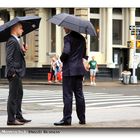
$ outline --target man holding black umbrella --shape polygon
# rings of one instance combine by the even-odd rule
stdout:
[[[64,48],[62,54],[60,58],[63,63],[63,98],[64,106],[63,115],[63,119],[59,122],[54,123],[54,125],[71,125],[72,116],[71,118],[72,110],[72,103],[73,93],[75,94],[76,102],[76,110],[79,121],[80,124],[84,124],[86,123],[85,116],[85,101],[82,88],[82,82],[84,73],[87,68],[86,64],[87,59],[86,52],[86,43],[85,39],[80,33],[88,34],[92,36],[97,36],[96,31],[94,27],[90,21],[86,20],[83,19],[76,16],[65,13],[62,13],[55,15],[48,21],[59,26],[64,27],[64,29],[67,35],[64,38]]]
[[[6,45],[6,66],[5,75],[8,79],[9,83],[9,94],[7,106],[7,110],[8,116],[7,125],[23,125],[23,124],[31,121],[32,120],[27,120],[23,118],[21,108],[23,95],[22,78],[25,74],[25,62],[24,55],[27,50],[27,46],[23,44],[21,47],[19,40],[19,37],[23,36],[39,28],[39,26],[41,18],[37,16],[28,16],[18,17],[18,16],[13,19],[0,26],[0,42],[7,42]]]
[[[6,44],[6,69],[5,73],[7,78],[8,78],[9,84],[9,94],[7,106],[7,110],[8,116],[7,125],[23,125],[23,124],[31,121],[32,120],[27,120],[23,118],[21,109],[23,93],[22,80],[23,75],[24,77],[25,71],[25,63],[24,54],[27,50],[27,46],[20,46],[19,38],[22,34],[24,31],[21,23],[17,23],[11,27],[11,35]]]
[[[64,29],[67,35],[64,38],[64,48],[62,54],[60,58],[63,63],[63,69],[62,67],[63,75],[63,100],[64,104],[63,113],[63,119],[59,122],[54,123],[54,125],[58,126],[61,125],[71,125],[72,117],[72,107],[73,93],[74,93],[76,101],[76,110],[79,121],[79,124],[84,124],[86,123],[85,116],[85,101],[83,93],[82,84],[83,78],[85,71],[85,69],[83,63],[83,58],[87,57],[86,56],[86,45],[85,38],[80,34],[77,32],[69,30],[71,29],[65,28]]]

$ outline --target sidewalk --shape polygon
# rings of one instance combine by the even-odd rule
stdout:
[[[59,121],[62,119],[62,111],[58,112],[47,112],[40,110],[38,113],[37,111],[33,112],[28,112],[24,111],[24,116],[26,119],[30,119],[33,121],[30,123],[26,124],[22,126],[7,126],[6,123],[7,119],[7,115],[0,115],[0,129],[7,129],[11,128],[22,129],[51,129],[49,128],[56,129],[60,129],[62,128],[70,130],[71,129],[84,129],[91,128],[89,129],[98,128],[140,128],[140,108],[138,107],[127,107],[121,108],[117,107],[115,108],[108,108],[106,109],[102,108],[98,109],[94,108],[93,109],[87,108],[86,112],[87,120],[87,124],[85,125],[79,125],[76,113],[74,110],[72,116],[73,114],[72,125],[70,126],[59,126],[57,127],[53,125],[54,122]],[[109,80],[111,81],[97,81],[97,86],[95,87],[120,87],[120,88],[124,86],[136,86],[140,84],[134,85],[131,84],[127,85],[122,84],[120,81],[113,81]],[[54,83],[50,84],[45,80],[24,79],[22,84],[29,85],[60,85],[60,87],[62,83]],[[0,80],[0,85],[4,85],[9,83],[6,79]],[[90,86],[90,82],[84,82],[84,86]]]
[[[104,80],[106,81],[101,80],[97,80],[96,84],[97,83],[96,87],[100,87],[104,86],[102,87],[106,86],[104,87],[109,86],[135,86],[133,85],[137,86],[135,85],[140,85],[140,81],[139,80],[137,84],[130,84],[124,85],[126,84],[121,83],[121,81],[117,80]],[[31,79],[23,79],[23,84],[26,85],[62,85],[62,82],[59,82],[55,83],[57,82],[50,83],[46,80]],[[8,80],[6,79],[0,79],[0,84],[8,84]],[[83,84],[85,86],[91,86],[90,83],[90,81],[84,81]]]
[[[24,116],[26,119],[30,119],[33,121],[22,126],[6,126],[7,116],[4,115],[0,116],[0,129],[18,128],[25,129],[48,129],[52,128],[55,129],[59,129],[63,128],[65,129],[69,129],[69,130],[73,128],[76,129],[84,129],[91,128],[89,129],[98,128],[140,128],[140,109],[138,108],[131,108],[127,107],[129,108],[117,108],[113,109],[91,110],[87,109],[86,114],[86,125],[80,125],[77,117],[75,111],[73,111],[72,118],[72,125],[70,126],[54,126],[53,123],[61,120],[62,116],[62,112],[50,112],[48,113],[44,112],[34,113],[30,113],[24,114]],[[128,114],[128,117],[126,118],[127,115],[125,114]],[[137,114],[137,115],[134,114],[138,113]]]

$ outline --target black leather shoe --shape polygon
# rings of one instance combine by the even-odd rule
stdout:
[[[7,125],[23,125],[25,123],[21,122],[18,122],[20,121],[16,120],[11,122],[9,121],[8,120]]]
[[[61,122],[55,122],[54,125],[59,126],[67,125],[71,125],[71,123],[63,120],[59,121]]]
[[[32,121],[30,120],[29,120],[22,118],[19,119],[17,118],[18,121],[23,123],[27,123]]]
[[[79,124],[83,125],[87,123],[85,121],[81,121],[80,120]]]

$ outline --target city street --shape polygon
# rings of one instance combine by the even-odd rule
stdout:
[[[132,128],[136,128],[140,127],[140,85],[124,85],[119,83],[115,84],[104,82],[99,82],[96,87],[87,85],[84,86],[84,92],[86,103],[86,116],[87,124],[83,126],[84,125],[79,125],[75,110],[75,98],[73,103],[72,126],[63,126],[69,128],[128,128],[126,127]],[[57,127],[53,125],[53,123],[62,119],[63,104],[62,97],[62,89],[61,85],[32,85],[25,84],[24,87],[24,96],[22,105],[24,117],[28,119],[32,119],[32,122],[19,127],[26,128],[54,128]],[[12,126],[6,126],[7,117],[6,113],[8,90],[8,85],[4,84],[5,85],[0,85],[0,128],[8,128]]]

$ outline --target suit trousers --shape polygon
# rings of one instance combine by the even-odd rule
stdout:
[[[76,104],[76,112],[79,120],[81,121],[85,121],[85,101],[83,93],[82,83],[83,79],[83,76],[63,76],[63,101],[64,105],[63,112],[63,120],[69,122],[67,123],[71,123],[72,116],[71,118],[72,110],[73,94],[74,92]]]
[[[22,80],[17,74],[16,76],[10,79],[8,79],[9,81],[9,94],[8,98],[7,107],[8,121],[13,121],[17,118],[23,118],[22,115],[21,107],[22,103],[23,93]]]

